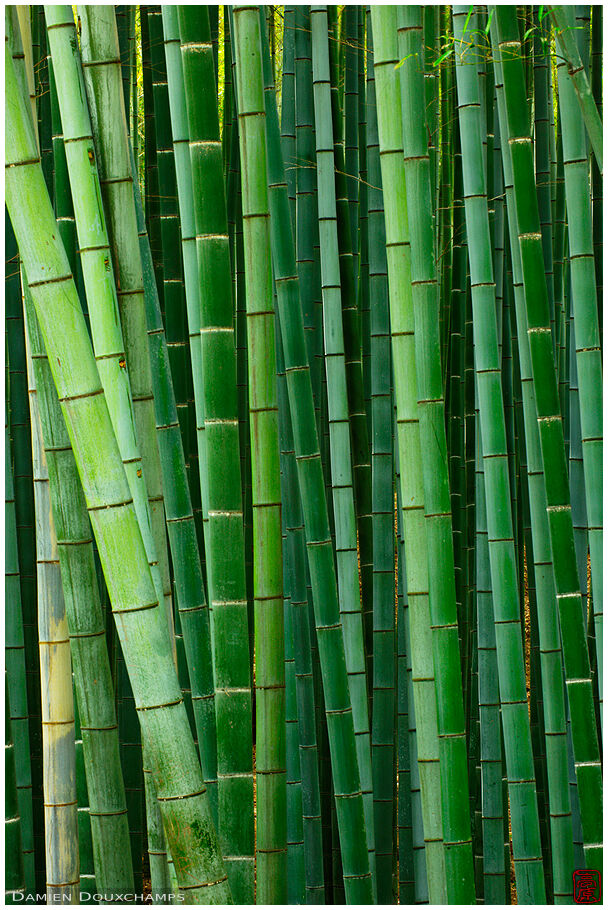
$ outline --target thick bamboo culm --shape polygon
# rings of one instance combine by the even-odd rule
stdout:
[[[601,901],[603,648],[602,201],[602,7],[427,6],[85,6],[5,7],[5,356],[6,902],[106,903],[275,904],[564,904]]]

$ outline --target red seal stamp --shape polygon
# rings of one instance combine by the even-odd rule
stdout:
[[[578,904],[595,904],[601,902],[601,876],[599,870],[585,869],[578,869],[573,872],[573,894],[574,902]]]

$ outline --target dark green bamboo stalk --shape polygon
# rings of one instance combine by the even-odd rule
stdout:
[[[393,466],[393,431],[392,374],[384,216],[374,80],[368,84],[367,158],[369,183],[367,187],[369,238],[369,279],[372,447],[373,596],[373,646],[372,759],[378,893],[378,903],[392,903],[393,820],[393,771],[394,749],[395,667],[393,656],[395,641],[394,514]],[[403,785],[409,787],[404,774]],[[370,68],[373,74],[370,49]]]
[[[13,739],[9,693],[8,673],[5,669],[5,827],[4,831],[5,843],[5,862],[6,866],[5,881],[5,901],[7,905],[17,904],[24,900],[26,893],[22,840],[21,835],[21,824],[16,777],[16,769],[15,746]]]
[[[19,261],[12,225],[7,236],[7,255],[11,249],[11,235],[14,243],[14,254],[9,257],[12,263],[11,280],[6,289],[6,321],[9,367],[9,398],[14,458],[15,503],[25,650],[32,788],[32,837],[33,841],[36,891],[44,891],[44,832],[42,786],[42,732],[40,714],[40,672],[38,652],[37,595],[35,576],[35,546],[33,480],[31,433],[27,388],[23,315],[19,273]],[[28,93],[24,56],[16,6],[8,6],[6,10],[6,26],[21,91]],[[24,818],[23,838],[28,843],[26,815]],[[27,110],[32,111],[31,102]]]
[[[8,405],[6,409],[5,455],[5,657],[7,696],[5,706],[7,726],[10,722],[11,738],[15,759],[15,783],[17,804],[14,808],[14,814],[19,816],[19,837],[14,837],[6,830],[5,837],[12,850],[19,848],[19,856],[11,852],[11,863],[7,865],[14,870],[13,887],[21,881],[19,871],[23,873],[23,885],[26,894],[35,893],[33,842],[32,791],[30,758],[26,677],[26,662],[24,641],[13,476],[9,427]],[[9,801],[11,795],[7,786],[7,810],[11,808]]]
[[[282,495],[284,523],[287,530],[286,564],[291,616],[295,649],[294,664],[298,716],[299,758],[301,771],[306,903],[323,903],[324,895],[318,757],[316,734],[309,610],[306,573],[307,569],[304,528],[297,477],[297,469],[286,378],[285,399],[282,405],[279,394],[279,405],[285,408],[280,432],[284,439],[285,451],[282,473],[285,491]],[[277,295],[282,298],[284,285],[280,279],[293,276],[295,267],[293,246],[288,247],[281,241],[282,226],[291,208],[287,181],[288,169],[284,167],[282,153],[285,146],[285,137],[279,138],[276,97],[265,34],[261,30],[265,112],[266,116],[267,172],[272,251],[275,274],[278,280]],[[285,376],[282,340],[277,340],[278,351],[283,358],[282,371]],[[288,888],[292,887],[288,866]],[[262,30],[262,15],[260,11],[260,26]]]
[[[7,386],[5,450],[5,660],[11,705],[11,725],[16,757],[16,781],[19,809],[26,894],[36,893],[34,853],[34,829],[32,772],[33,756],[30,749],[30,722],[28,681],[32,679],[26,646],[26,631],[23,604],[23,585],[20,558],[20,537],[17,516],[16,476],[18,471],[23,472],[27,465],[20,468],[16,457],[13,468],[12,454],[19,440],[19,434],[23,427],[12,428],[13,415],[28,413],[26,388],[24,401],[18,396],[24,376],[17,369],[14,357],[23,345],[23,335],[18,348],[15,343],[24,324],[17,317],[18,312],[22,315],[17,246],[8,213],[5,213],[6,275],[5,287],[7,350]],[[29,450],[31,468],[31,446]]]

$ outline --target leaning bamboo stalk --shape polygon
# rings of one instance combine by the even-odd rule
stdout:
[[[182,892],[187,902],[212,901],[226,902],[230,897],[209,810],[208,802],[178,683],[166,629],[166,612],[158,603],[142,539],[76,291],[63,248],[57,239],[55,223],[24,101],[20,95],[11,57],[6,55],[7,106],[6,111],[6,197],[72,446],[74,451],[100,553],[126,663],[129,670],[144,737],[149,742],[158,797]]]
[[[153,268],[153,262],[141,202],[139,183],[134,177],[134,190],[140,240],[152,374],[155,393],[154,398],[169,540],[171,549],[176,597],[188,671],[202,769],[215,821],[217,809],[217,767],[216,726],[209,614],[206,602],[200,553],[174,393],[170,378],[169,359]]]
[[[131,893],[133,882],[123,779],[120,764],[113,691],[105,637],[104,619],[101,611],[88,517],[75,462],[49,369],[48,360],[33,308],[28,300],[27,324],[32,353],[43,446],[49,474],[49,487],[65,601],[67,624],[77,697],[79,701],[84,757],[89,784],[89,805],[93,839],[97,882],[104,895]]]
[[[147,492],[150,528],[160,575],[170,632],[173,625],[164,509],[159,455],[155,427],[151,374],[147,341],[143,279],[131,175],[130,148],[127,131],[116,22],[113,7],[83,6],[81,13],[81,48],[86,94],[89,104],[92,130],[96,143],[100,184],[108,221],[108,233],[111,240],[118,299],[136,431]]]
[[[90,118],[85,101],[84,80],[75,35],[75,26],[71,8],[60,6],[46,9],[46,13],[64,134],[67,164],[75,203],[75,218],[95,352],[104,389],[108,397],[111,418],[129,481],[159,599],[163,597],[164,590],[151,521],[151,512],[141,451],[136,429],[136,407],[132,403],[134,371],[127,368],[118,301],[111,264],[110,245],[103,211],[100,205],[100,183],[97,171]],[[149,843],[154,892],[168,891],[165,854],[159,810],[153,797],[146,800],[149,835]],[[147,791],[152,785],[152,774],[144,776]],[[128,891],[129,886],[122,881],[120,890]]]
[[[556,30],[564,59],[577,96],[581,112],[599,169],[603,173],[603,127],[591,89],[587,73],[578,49],[574,29],[569,22],[567,8],[559,6],[550,6],[549,11]]]
[[[284,730],[285,700],[281,518],[277,397],[270,236],[270,218],[266,180],[266,140],[260,26],[257,7],[236,7],[233,16],[242,184],[243,225],[245,261],[252,481],[255,636],[256,675],[257,893],[258,902],[283,902],[286,898],[286,834],[283,816],[286,808],[285,747]]]

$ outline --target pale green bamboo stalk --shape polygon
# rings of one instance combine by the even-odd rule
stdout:
[[[282,582],[282,556],[278,419],[269,211],[266,177],[266,144],[260,25],[257,7],[235,7],[233,16],[242,183],[243,224],[245,263],[252,483],[256,685],[257,882],[256,899],[258,903],[284,903],[287,897],[286,797],[284,632]]]
[[[166,610],[171,637],[173,632],[172,599],[169,571],[159,452],[156,435],[150,363],[147,339],[143,281],[135,207],[132,189],[131,167],[115,14],[113,7],[83,6],[79,11],[81,23],[81,49],[85,84],[97,152],[100,185],[108,219],[108,231],[112,244],[118,301],[124,339],[136,431],[147,490],[151,532],[160,571]]]
[[[50,485],[43,444],[38,408],[36,383],[33,373],[30,350],[26,344],[28,356],[28,389],[31,416],[36,518],[36,549],[38,592],[38,619],[43,737],[43,777],[46,859],[46,890],[48,902],[79,903],[80,878],[79,870],[77,804],[75,781],[75,735],[70,648],[57,545],[51,506]],[[24,286],[24,295],[30,293]]]
[[[401,106],[399,80],[396,17],[396,8],[371,6],[373,35],[379,143],[384,200],[392,345],[405,554],[405,571],[412,649],[413,689],[417,730],[418,768],[421,785],[422,807],[429,899],[432,904],[446,902],[446,877],[442,821],[441,784],[429,592],[428,562],[424,508],[422,457],[418,409],[414,331],[414,314],[411,284],[411,258],[401,131]]]

